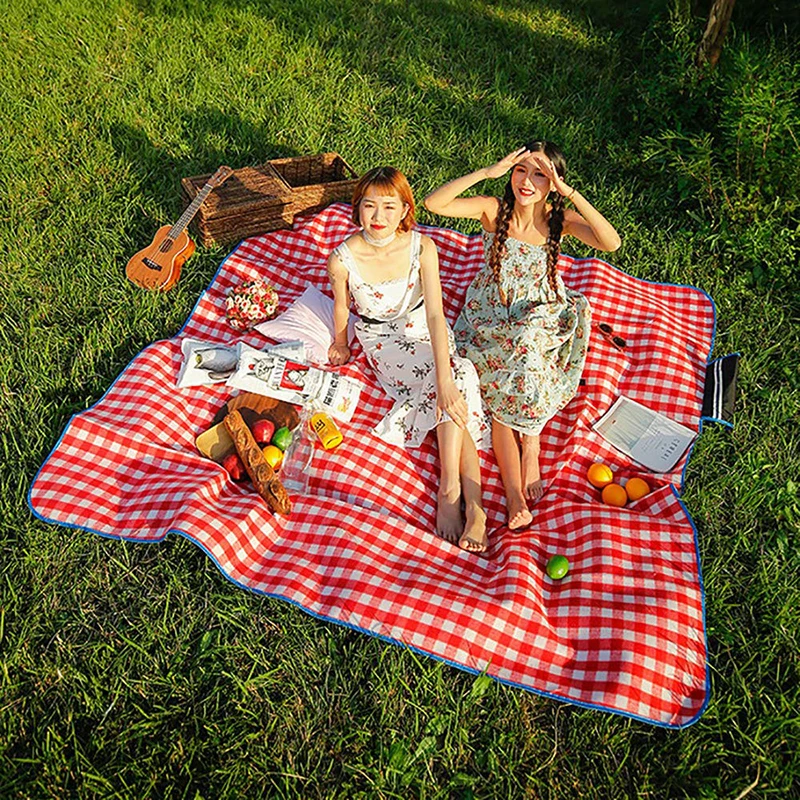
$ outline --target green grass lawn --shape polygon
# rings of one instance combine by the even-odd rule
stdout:
[[[798,16],[790,2],[739,3],[718,71],[699,77],[691,67],[707,4],[594,0],[409,0],[162,0],[6,0],[0,4],[0,456],[0,798],[119,798],[362,797],[433,798],[800,797],[800,512],[799,347],[800,163]],[[613,263],[639,278],[697,285],[715,298],[718,314],[715,355],[742,352],[735,431],[706,428],[689,464],[684,499],[698,527],[706,600],[712,699],[702,720],[680,733],[555,702],[478,678],[346,629],[316,621],[294,607],[237,590],[197,548],[177,537],[155,546],[134,546],[38,522],[25,505],[27,488],[71,415],[95,403],[124,366],[150,341],[175,335],[226,252],[201,249],[168,295],[143,293],[124,279],[126,259],[180,213],[179,178],[282,156],[337,150],[359,171],[387,162],[406,170],[419,197],[443,181],[486,164],[533,136],[561,142],[574,184],[612,220],[624,239]]]

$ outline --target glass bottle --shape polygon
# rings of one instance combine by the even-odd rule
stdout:
[[[315,446],[309,435],[310,410],[304,406],[301,410],[299,424],[293,433],[293,438],[285,453],[278,477],[289,494],[308,494],[310,473],[312,466]]]

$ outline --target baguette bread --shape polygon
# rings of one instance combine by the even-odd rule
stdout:
[[[271,466],[264,457],[249,428],[238,410],[234,410],[225,417],[224,423],[248,474],[257,492],[274,512],[287,515],[291,512],[291,501],[285,489]]]

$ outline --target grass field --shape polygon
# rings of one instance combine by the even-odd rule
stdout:
[[[143,798],[336,797],[435,798],[800,797],[800,411],[799,255],[800,235],[799,15],[790,2],[739,2],[718,71],[700,77],[691,66],[707,6],[652,1],[634,5],[606,0],[408,0],[174,0],[1,0],[0,5],[0,321],[0,798]],[[179,177],[291,155],[337,150],[358,170],[389,162],[406,170],[419,197],[443,181],[486,164],[535,135],[562,143],[574,183],[614,222],[624,241],[613,262],[644,279],[693,284],[712,295],[719,311],[715,355],[742,352],[735,431],[707,428],[694,451],[683,496],[698,528],[705,585],[712,696],[707,712],[696,725],[677,733],[509,689],[233,588],[199,550],[177,537],[154,547],[132,546],[34,520],[24,500],[30,483],[71,415],[92,405],[144,344],[176,333],[226,252],[202,249],[168,295],[144,294],[124,280],[124,265],[162,223],[179,215]]]

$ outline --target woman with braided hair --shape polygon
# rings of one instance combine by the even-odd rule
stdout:
[[[460,352],[475,364],[480,378],[482,396],[492,415],[493,447],[504,485],[510,530],[522,528],[533,522],[528,503],[538,501],[544,490],[539,467],[539,436],[546,423],[576,394],[587,351],[590,319],[589,304],[582,295],[565,287],[557,268],[562,236],[570,234],[589,246],[611,252],[620,246],[620,238],[613,227],[576,189],[565,182],[565,163],[561,151],[550,142],[534,140],[487,168],[477,170],[438,188],[425,199],[425,207],[437,214],[481,220],[486,264],[471,283],[455,331]],[[500,177],[512,171],[502,198],[486,196],[460,197],[464,192],[482,180]],[[568,199],[575,209],[564,207]]]

